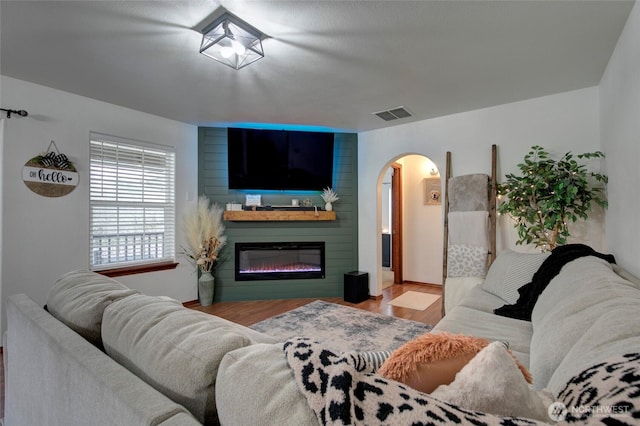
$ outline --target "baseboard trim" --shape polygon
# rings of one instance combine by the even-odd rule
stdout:
[[[369,299],[374,300],[379,300],[383,298],[383,295],[371,295],[370,294]]]
[[[442,285],[440,284],[429,283],[414,281],[408,280],[404,280],[403,283],[412,284],[422,285],[425,286],[432,287],[436,289],[442,289]]]
[[[198,300],[190,300],[192,301],[187,301],[182,303],[184,307],[189,308],[191,308],[199,306],[199,304]]]

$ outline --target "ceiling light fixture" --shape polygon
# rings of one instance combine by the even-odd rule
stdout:
[[[202,30],[203,36],[202,42],[200,48],[200,53],[237,70],[242,68],[264,57],[264,53],[262,45],[262,40],[267,37],[259,30],[229,12],[222,10],[220,14],[209,24]]]

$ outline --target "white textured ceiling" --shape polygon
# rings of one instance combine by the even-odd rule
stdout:
[[[592,86],[598,84],[634,1],[289,1],[269,0],[235,1],[4,1],[0,2],[0,70],[1,74],[192,124],[268,123],[310,125],[352,131],[368,130]],[[271,37],[264,42],[265,58],[236,72],[198,53],[201,36],[194,29],[221,4]],[[415,116],[386,123],[371,113],[403,105]],[[21,104],[1,107],[22,108]]]

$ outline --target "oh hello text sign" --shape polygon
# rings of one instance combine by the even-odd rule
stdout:
[[[40,195],[51,197],[57,197],[66,195],[75,189],[78,184],[79,179],[79,175],[73,166],[69,164],[65,170],[57,169],[52,166],[48,167],[42,166],[37,159],[39,157],[35,157],[25,164],[22,171],[22,177],[26,186],[34,192]]]
[[[56,170],[34,167],[25,166],[23,169],[23,180],[26,182],[35,182],[55,184],[77,186],[78,182],[78,173],[76,172]]]

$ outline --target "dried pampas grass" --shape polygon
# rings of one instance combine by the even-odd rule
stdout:
[[[202,271],[212,271],[216,263],[219,259],[218,255],[221,249],[226,245],[227,239],[224,235],[225,228],[222,218],[222,208],[216,204],[211,204],[209,198],[203,195],[199,197],[198,201],[196,206],[185,214],[183,220],[183,230],[188,247],[184,250],[184,254],[196,262]]]

